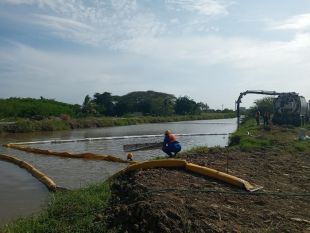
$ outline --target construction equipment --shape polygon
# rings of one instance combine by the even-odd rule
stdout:
[[[300,96],[296,93],[288,93],[286,94],[281,94],[275,99],[274,104],[274,112],[273,116],[272,121],[275,124],[289,124],[297,126],[304,125],[306,120],[308,120],[309,116],[308,104],[306,100],[303,96]]]
[[[303,96],[299,96],[299,94],[295,92],[278,92],[274,91],[254,90],[248,90],[244,92],[241,92],[236,102],[237,114],[237,124],[239,129],[240,123],[240,107],[241,99],[247,94],[256,94],[265,95],[278,96],[274,102],[274,114],[272,120],[274,124],[290,124],[298,126],[302,125],[309,120],[310,116],[310,101],[307,103],[305,98]]]

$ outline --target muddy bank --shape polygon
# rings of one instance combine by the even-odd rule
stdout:
[[[309,211],[310,191],[310,155],[305,153],[287,153],[275,150],[270,151],[242,152],[230,148],[229,152],[219,149],[203,154],[193,154],[181,156],[189,161],[208,166],[226,172],[228,160],[228,172],[239,177],[263,186],[263,191],[252,194],[226,184],[181,170],[169,169],[156,169],[134,172],[124,175],[117,180],[112,187],[112,198],[110,206],[106,212],[108,226],[120,232],[263,232],[310,232],[310,215]]]

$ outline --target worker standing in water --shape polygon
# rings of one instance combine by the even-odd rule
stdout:
[[[181,151],[181,147],[180,143],[176,140],[176,136],[173,134],[172,134],[170,130],[166,130],[168,131],[165,131],[165,136],[164,138],[162,150],[170,157],[174,157],[178,154],[177,153]]]

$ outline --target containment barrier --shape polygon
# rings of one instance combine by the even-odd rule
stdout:
[[[140,135],[120,136],[106,137],[86,138],[77,139],[57,140],[59,139],[53,140],[34,141],[28,142],[21,142],[11,143],[17,145],[37,144],[49,144],[66,143],[85,142],[97,141],[106,140],[119,140],[126,139],[145,138],[153,138],[164,137],[162,136],[164,135],[161,134],[157,135]],[[195,133],[191,134],[174,134],[177,136],[187,137],[188,136],[226,136],[230,134],[226,133]]]
[[[160,159],[162,160],[157,160],[142,162],[138,162],[134,164],[129,166],[113,175],[110,179],[111,180],[124,173],[140,169],[164,168],[181,168],[194,173],[199,174],[213,178],[230,184],[239,187],[243,188],[250,192],[253,192],[263,188],[263,187],[249,182],[242,179],[217,170],[206,167],[200,166],[195,164],[189,163],[185,160],[175,159]]]
[[[124,160],[120,158],[110,155],[103,155],[91,153],[79,153],[61,152],[48,150],[24,146],[16,144],[8,143],[10,144],[3,145],[3,146],[23,151],[30,153],[47,155],[51,155],[60,157],[71,158],[83,159],[92,160],[101,160],[113,162],[126,163],[134,163],[136,162]]]
[[[186,167],[185,165],[186,170],[213,178],[233,185],[239,187],[244,188],[248,191],[252,192],[260,189],[263,187],[254,184],[250,184],[249,182],[237,177],[228,174],[223,172],[217,171],[217,170],[202,166],[197,165],[192,163],[186,163]]]
[[[56,191],[57,189],[57,187],[54,181],[43,173],[30,164],[17,158],[16,157],[2,154],[0,154],[0,160],[6,161],[12,163],[13,163],[28,171],[30,173],[41,182],[51,191]]]

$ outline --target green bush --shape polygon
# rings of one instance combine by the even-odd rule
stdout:
[[[41,121],[41,130],[44,131],[55,131],[66,130],[70,129],[70,127],[69,123],[66,122],[61,120],[47,120],[49,119]]]
[[[27,120],[17,120],[15,125],[9,125],[8,128],[11,129],[11,132],[17,133],[32,132],[41,130],[40,122],[38,121],[33,121],[29,120],[25,119]]]

